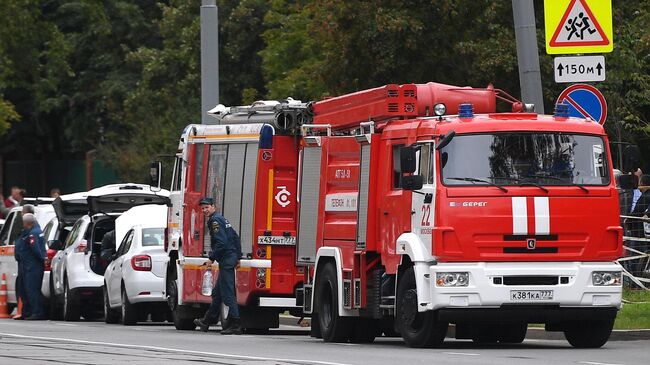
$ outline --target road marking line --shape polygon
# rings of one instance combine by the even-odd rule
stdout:
[[[606,363],[599,362],[585,361],[581,361],[578,363],[582,364],[595,365],[620,365],[622,364]]]
[[[472,353],[454,352],[443,352],[443,354],[454,355],[471,356],[478,356],[481,354],[476,353]]]
[[[0,336],[29,339],[75,343],[79,344],[96,345],[111,347],[120,347],[133,349],[154,350],[175,353],[180,353],[205,356],[214,356],[238,360],[250,360],[265,361],[282,362],[299,363],[319,365],[351,365],[351,364],[311,360],[280,358],[264,357],[239,355],[211,352],[178,349],[154,346],[136,345],[124,344],[107,342],[91,341],[72,339],[22,335],[6,333],[0,333]]]

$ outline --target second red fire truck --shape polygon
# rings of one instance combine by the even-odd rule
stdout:
[[[371,342],[379,333],[399,333],[410,347],[432,347],[443,343],[449,324],[455,324],[455,336],[481,342],[517,343],[524,340],[528,323],[543,323],[548,331],[562,331],[575,347],[601,347],[608,339],[622,298],[621,268],[614,262],[622,253],[622,231],[618,216],[618,196],[612,176],[612,165],[604,128],[592,120],[570,118],[565,105],[558,105],[554,116],[522,112],[523,104],[512,101],[513,112],[495,113],[497,98],[513,100],[494,88],[474,89],[430,83],[426,84],[389,85],[308,104],[291,100],[255,104],[249,107],[216,108],[217,125],[188,125],[181,138],[174,171],[167,248],[171,258],[168,273],[168,293],[178,329],[194,328],[191,320],[199,316],[211,297],[200,294],[208,243],[197,201],[205,194],[214,197],[218,208],[241,234],[245,257],[237,274],[238,299],[245,327],[264,329],[277,326],[277,315],[286,309],[312,317],[312,333],[330,342]]]

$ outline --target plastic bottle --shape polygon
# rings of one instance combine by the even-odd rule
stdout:
[[[205,272],[203,276],[202,289],[202,295],[206,296],[210,296],[212,292],[213,285],[212,283],[213,279],[213,275],[211,270],[209,267]]]

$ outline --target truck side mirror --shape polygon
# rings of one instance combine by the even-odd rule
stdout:
[[[636,176],[628,174],[624,174],[626,175],[621,175],[618,177],[619,187],[620,189],[625,190],[631,190],[635,188],[635,184]]]
[[[399,166],[396,166],[396,171],[402,173],[412,173],[416,171],[416,153],[420,148],[420,146],[404,146],[400,148],[400,153]]]
[[[455,136],[456,132],[452,130],[450,132],[443,136],[442,137],[440,141],[436,147],[436,150],[439,150],[443,148],[448,145]]]
[[[408,176],[403,176],[402,179],[402,188],[405,190],[418,190],[422,188],[423,186],[424,177],[421,175],[412,175]]]
[[[47,242],[47,245],[50,250],[51,249],[58,251],[63,249],[63,245],[61,241],[59,240],[51,240]]]
[[[149,171],[150,179],[150,184],[151,186],[159,189],[161,186],[161,177],[162,163],[159,161],[154,161],[150,163],[150,173]]]

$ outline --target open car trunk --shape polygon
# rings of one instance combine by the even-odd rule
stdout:
[[[52,203],[56,214],[59,221],[64,223],[64,225],[70,225],[80,218],[88,213],[87,193],[75,193],[73,194],[63,195],[55,199]]]
[[[118,213],[122,213],[136,206],[148,204],[169,204],[169,198],[165,196],[143,193],[145,192],[139,193],[136,191],[129,191],[129,192],[98,196],[89,196],[88,199],[89,211],[91,215],[102,213],[109,214]]]

